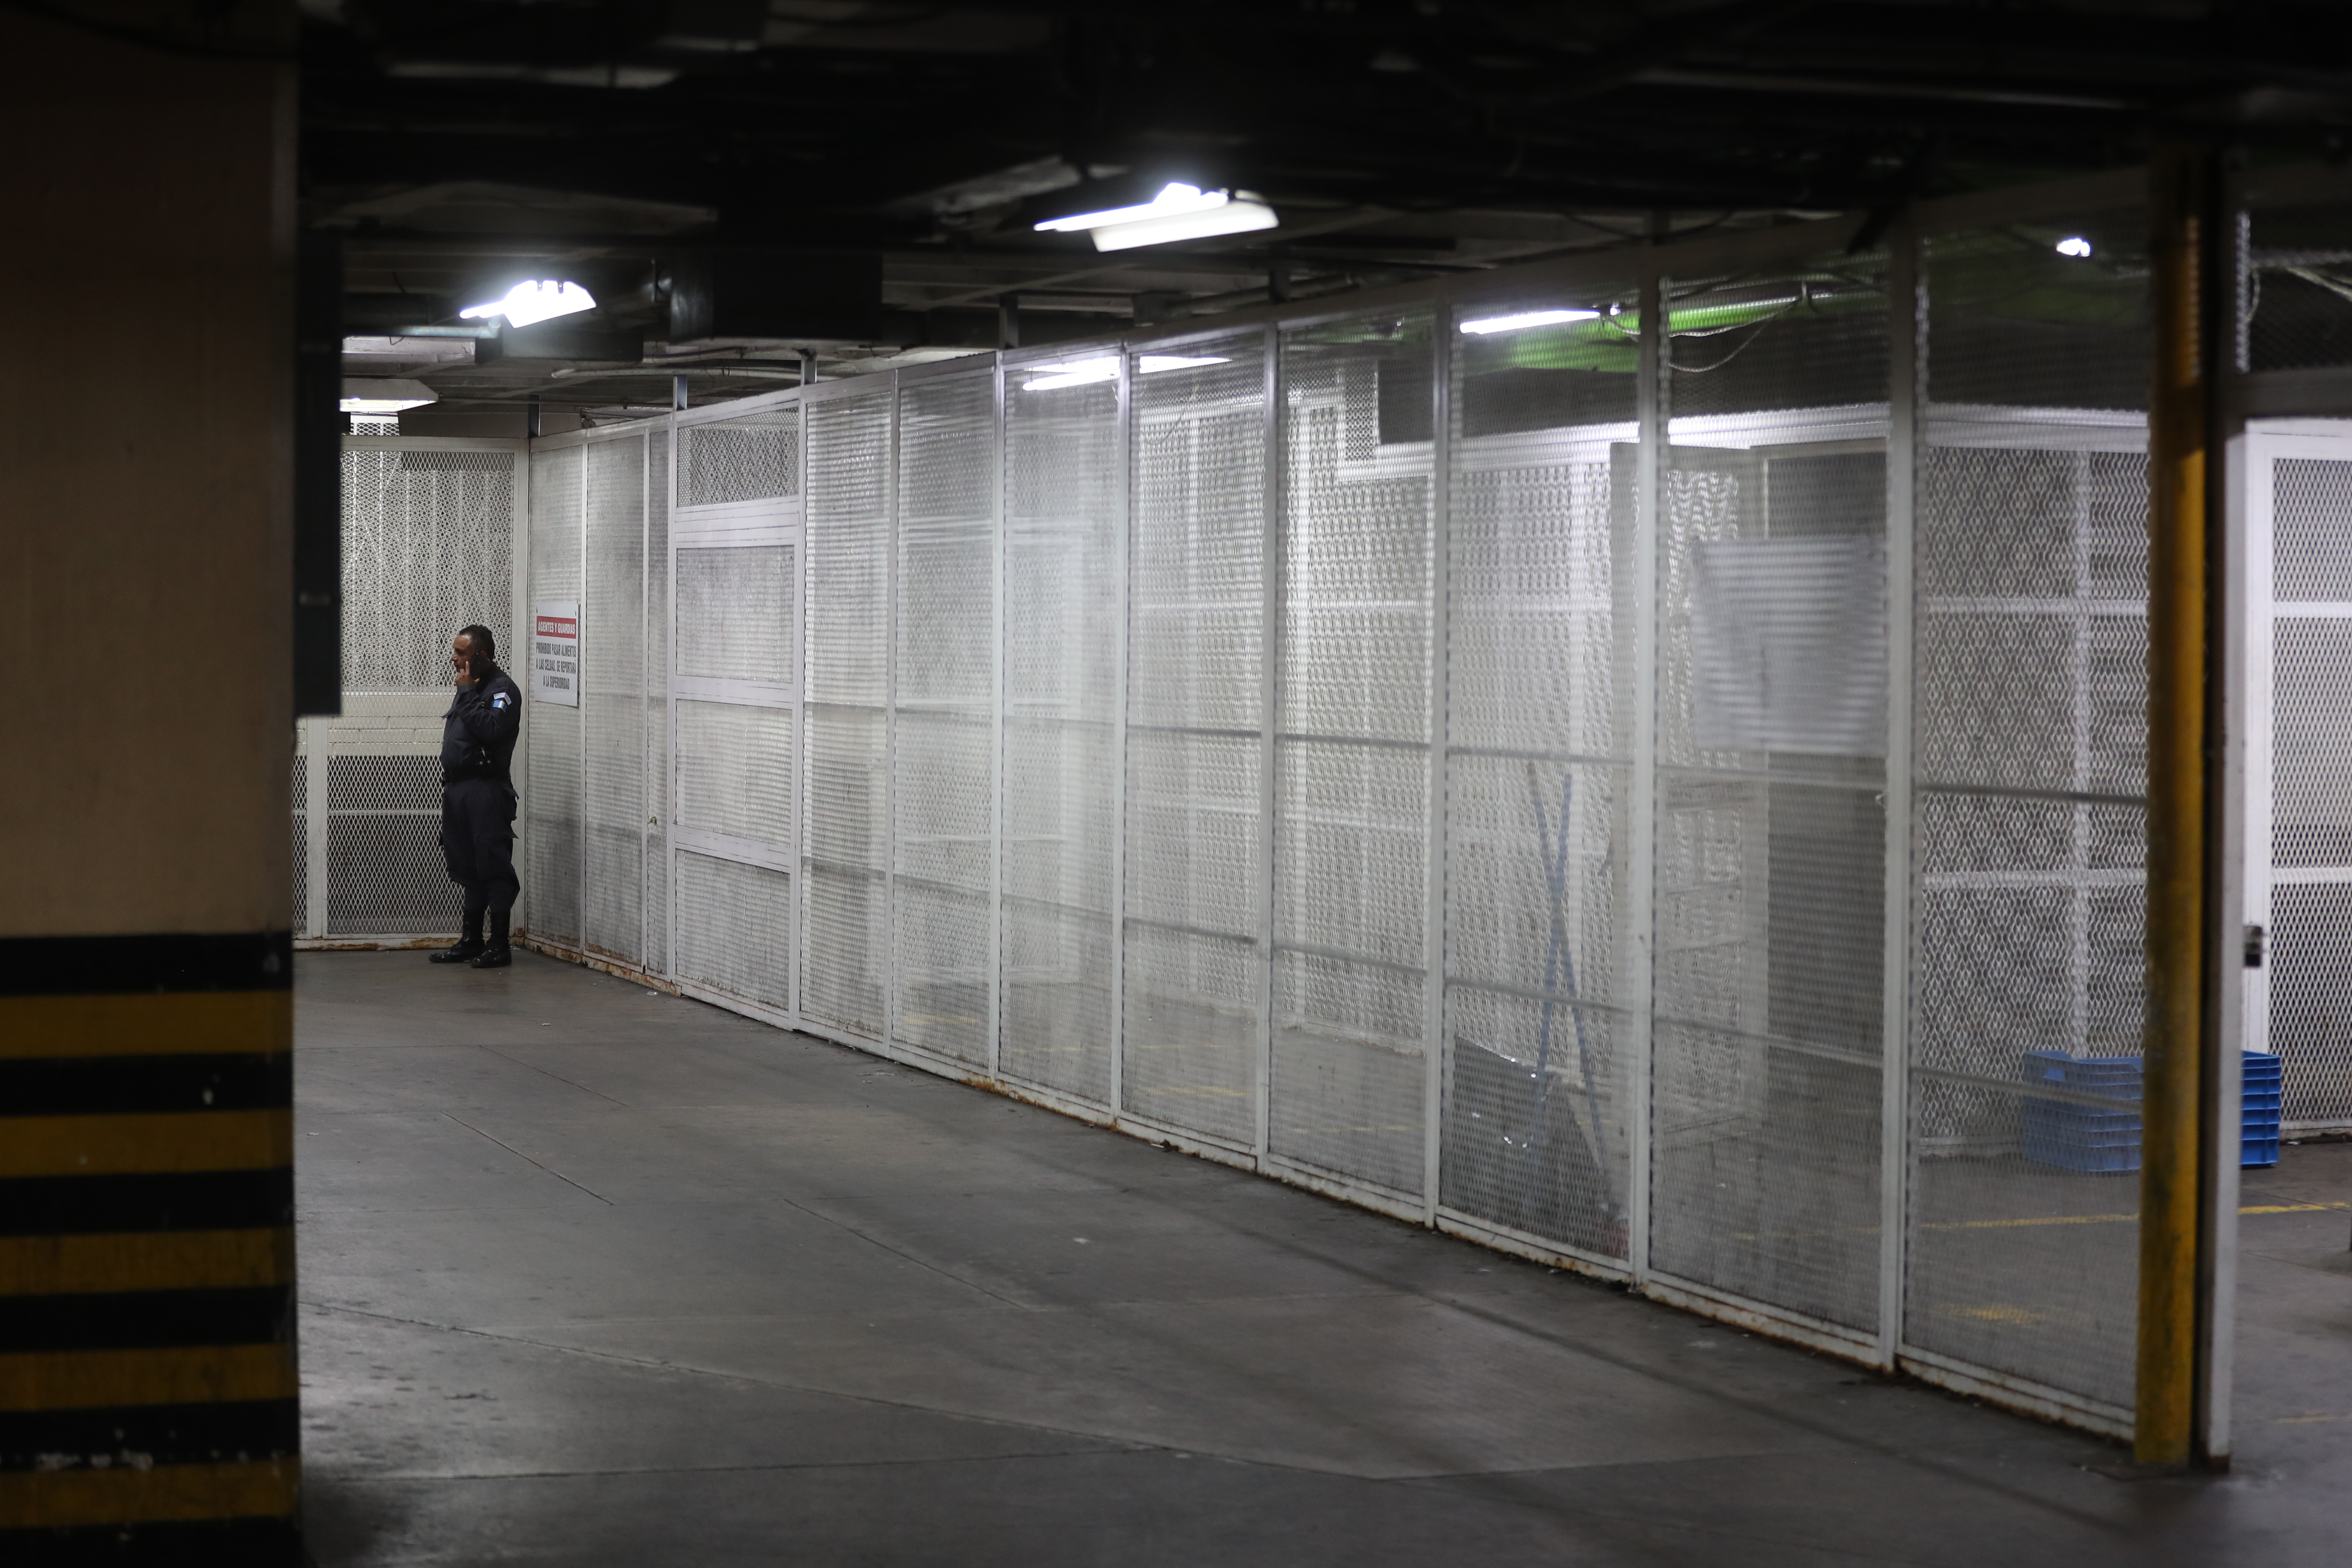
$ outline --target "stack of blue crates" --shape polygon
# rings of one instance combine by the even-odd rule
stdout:
[[[2140,1169],[2142,1069],[2140,1056],[2089,1058],[2044,1049],[2028,1053],[2022,1066],[2027,1081],[2117,1101],[2113,1110],[2027,1094],[2021,1099],[2023,1151],[2028,1160],[2084,1173],[2120,1173]],[[2242,1165],[2276,1165],[2280,1148],[2281,1077],[2279,1058],[2272,1053],[2243,1052]]]
[[[2067,1101],[2027,1096],[2022,1100],[2023,1151],[2029,1160],[2074,1171],[2111,1173],[2137,1171],[2140,1166],[2142,1063],[2141,1057],[2078,1058],[2061,1050],[2030,1051],[2022,1066],[2027,1081],[2117,1100],[2114,1110]]]
[[[2280,1157],[2282,1089],[2281,1061],[2275,1054],[2252,1051],[2245,1052],[2242,1098],[2242,1165],[2252,1167],[2276,1165]]]

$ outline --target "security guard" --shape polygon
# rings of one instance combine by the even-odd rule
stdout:
[[[457,632],[451,645],[457,692],[446,714],[440,758],[444,779],[441,841],[449,875],[465,890],[463,938],[454,946],[433,953],[430,962],[486,969],[510,965],[509,917],[520,887],[511,861],[517,799],[509,773],[520,726],[522,698],[515,683],[495,662],[495,638],[488,627],[473,624]],[[484,942],[483,918],[489,914],[489,938]]]

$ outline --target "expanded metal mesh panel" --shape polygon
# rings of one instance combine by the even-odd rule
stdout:
[[[2249,274],[2242,303],[2242,354],[2246,367],[2255,371],[2301,370],[2352,365],[2352,216],[2340,200],[2321,205],[2280,205],[2257,207],[2248,217],[2246,261]]]
[[[2280,457],[2269,464],[2272,507],[2271,858],[2273,883],[2270,903],[2269,1047],[2282,1058],[2283,1121],[2307,1128],[2352,1125],[2352,620],[2339,618],[2352,596],[2352,461]]]
[[[677,552],[677,673],[683,676],[790,684],[798,583],[793,548],[786,544],[726,548],[680,547]]]
[[[1852,429],[1883,421],[1889,390],[1883,261],[1857,256],[1784,273],[1667,286],[1665,398],[1674,439],[1659,507],[1659,780],[1655,808],[1655,937],[1651,1258],[1662,1271],[1857,1330],[1876,1327],[1885,921],[1885,466],[1880,449],[1814,446],[1824,415]]]
[[[342,683],[344,689],[379,691],[440,688],[446,683],[446,642],[457,627],[473,623],[489,626],[501,647],[510,647],[516,453],[347,448],[342,455]]]
[[[669,435],[658,429],[646,436],[647,496],[645,783],[647,826],[645,847],[646,966],[651,973],[669,973],[670,874],[667,826],[670,820],[669,779],[670,767],[667,679],[673,665],[669,535]]]
[[[585,578],[581,647],[584,749],[583,778],[584,946],[634,963],[643,957],[645,702],[646,452],[642,438],[625,438],[584,447],[587,496]]]
[[[436,758],[405,756],[330,756],[329,767],[329,843],[327,931],[331,936],[431,934],[457,930],[463,897],[448,877],[439,841],[441,793]]]
[[[1122,1086],[1126,1110],[1172,1125],[1245,1143],[1255,1141],[1259,1045],[1266,968],[1258,939],[1265,897],[1259,867],[1266,538],[1266,413],[1264,338],[1252,333],[1191,345],[1184,356],[1211,363],[1136,377],[1132,396],[1128,704]]]
[[[1634,452],[1619,424],[1633,418],[1636,354],[1615,321],[1604,321],[1458,339],[1450,512],[1446,944],[1448,1047],[1440,1196],[1451,1207],[1605,1255],[1622,1256],[1630,1176],[1623,999],[1635,952],[1623,925],[1633,723]]]
[[[290,799],[292,804],[290,841],[291,861],[291,900],[290,930],[299,934],[309,930],[309,871],[310,866],[309,845],[310,816],[306,807],[309,757],[298,754],[291,760]]]
[[[888,932],[886,887],[887,732],[885,716],[877,711],[812,705],[803,710],[805,783],[803,833],[803,929],[801,1010],[809,1016],[877,1039],[886,1028],[884,987]]]
[[[682,699],[675,706],[677,771],[677,821],[683,826],[755,839],[783,848],[790,846],[793,778],[792,717],[790,710]]]
[[[1099,1104],[1108,1102],[1110,1084],[1113,803],[1120,428],[1116,382],[1055,385],[1057,367],[1027,367],[1006,376],[1003,575],[1003,849],[1000,1021],[1003,1072]]]
[[[2272,597],[2276,601],[2352,603],[2352,461],[2283,458],[2273,464]]]
[[[802,1012],[850,1033],[878,1038],[887,1029],[888,815],[887,705],[889,699],[892,395],[887,390],[815,402],[807,411],[806,579],[803,620],[803,754]]]
[[[2352,620],[2280,616],[2274,624],[2273,658],[2272,859],[2278,868],[2352,868],[2352,766],[2347,765],[2347,751],[2352,749]]]
[[[2271,910],[2273,926],[2269,962],[2270,1005],[2269,1049],[2282,1057],[2282,1121],[2288,1124],[2333,1125],[2344,1122],[2352,1095],[2352,884],[2335,882],[2280,885],[2273,889]]]
[[[1420,313],[1353,319],[1285,336],[1281,351],[1286,480],[1283,533],[1276,884],[1273,1067],[1267,1142],[1276,1152],[1405,1194],[1423,1189],[1426,991],[1423,963],[1428,861],[1432,317]]]
[[[677,858],[679,911],[677,977],[782,1012],[790,1006],[792,879],[784,872],[680,850]]]
[[[527,702],[527,865],[522,873],[524,921],[533,937],[560,945],[577,945],[581,933],[582,737],[580,710]],[[584,448],[576,447],[532,455],[530,515],[530,596],[533,601],[579,598],[583,586],[582,500],[584,478]]]
[[[2119,1406],[2131,1405],[2137,1182],[2027,1157],[2025,1121],[2052,1101],[2023,1093],[2035,1051],[2094,1058],[2138,1052],[2144,1009],[2147,485],[2136,424],[2111,416],[2146,405],[2146,279],[2137,215],[2105,215],[2066,227],[2093,240],[2093,263],[2055,255],[2040,234],[2008,230],[1934,239],[1928,247],[1927,409],[1916,499],[1915,868],[1910,1067],[1913,1115],[1905,1338],[1921,1347]],[[1975,405],[1976,435],[1958,436],[1959,405]]]
[[[736,419],[688,426],[682,431],[677,504],[688,507],[792,497],[800,494],[800,407],[791,405]]]
[[[995,429],[993,376],[961,376],[916,384],[902,391],[899,411],[896,605],[893,929],[897,1037],[969,1062],[987,1062],[991,1033],[992,826]]]

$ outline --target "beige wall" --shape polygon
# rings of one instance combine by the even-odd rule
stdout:
[[[0,341],[0,658],[5,658],[7,742],[0,778],[0,935],[282,930],[289,921],[289,850],[292,92],[289,68],[264,61],[194,58],[114,43],[0,8],[0,58],[11,63],[0,104],[0,287],[19,304]]]

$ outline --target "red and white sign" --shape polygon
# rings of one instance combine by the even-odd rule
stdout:
[[[580,653],[579,603],[550,601],[533,605],[533,635],[530,652],[531,694],[536,701],[577,708],[579,704]]]

